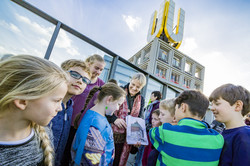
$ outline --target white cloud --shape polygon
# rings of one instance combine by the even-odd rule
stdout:
[[[17,20],[28,25],[29,29],[32,30],[32,31],[44,36],[47,38],[50,38],[52,33],[54,29],[53,26],[49,27],[44,27],[39,24],[36,22],[32,21],[28,18],[27,17],[16,14],[16,16]]]
[[[188,55],[192,53],[194,50],[198,48],[198,46],[196,42],[195,38],[189,37],[190,38],[185,38],[182,43],[180,47],[180,51],[181,51],[186,54]]]
[[[8,29],[15,33],[20,33],[21,32],[19,28],[15,25],[12,23],[7,23],[6,21],[2,20],[0,20],[0,25],[6,28],[7,29]]]
[[[29,27],[29,29],[38,34],[40,38],[39,41],[43,46],[48,46],[48,42],[52,36],[54,29],[54,27],[53,26],[49,27],[45,27],[34,21],[32,21],[28,18],[27,17],[16,14],[16,16],[17,20],[23,23]],[[66,52],[71,55],[80,55],[79,51],[78,53],[78,48],[72,44],[72,41],[64,30],[60,30],[58,37],[56,41],[55,47],[62,48],[66,49]]]
[[[60,33],[57,39],[56,44],[55,46],[61,48],[65,48],[67,53],[68,53],[73,56],[74,55],[80,55],[79,51],[78,53],[78,48],[76,46],[72,45],[72,41],[64,30],[60,30]]]
[[[134,32],[136,27],[137,29],[140,25],[142,21],[142,19],[138,17],[129,16],[128,14],[128,16],[124,15],[122,15],[123,19],[126,23],[131,31]]]

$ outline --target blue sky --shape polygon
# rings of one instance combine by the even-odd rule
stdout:
[[[248,67],[250,64],[250,1],[246,0],[175,0],[175,13],[180,6],[185,12],[185,21],[183,42],[179,49],[181,51],[206,67],[205,74],[204,92],[207,96],[217,87],[225,83],[232,83],[242,85],[250,90],[250,71]],[[25,0],[28,2],[95,41],[126,59],[130,58],[134,54],[147,44],[146,40],[150,18],[154,10],[158,10],[163,0],[71,0]],[[21,26],[18,22],[20,20],[28,22],[25,18],[26,14],[18,10],[12,11],[19,14],[11,15],[7,14],[11,8],[6,8],[6,0],[0,1],[0,31],[0,53],[11,49],[15,54],[15,47],[10,47],[11,43],[7,37],[3,38],[1,35],[7,27],[17,34],[27,28]],[[29,34],[27,39],[39,40],[41,44],[38,49],[36,45],[31,45],[23,51],[28,53],[29,49],[36,49],[38,54],[44,55],[43,46],[45,49],[47,40],[49,40],[48,34],[53,32],[54,26],[44,22],[32,28],[45,29],[42,40],[39,33],[36,37],[35,31]],[[67,39],[65,35],[61,35],[62,42],[58,42],[58,54],[61,53],[59,50],[66,47],[69,54],[81,54],[81,46],[75,45],[75,49]],[[30,25],[34,26],[35,22],[30,19]],[[20,41],[18,44],[22,46],[25,42]],[[37,16],[32,16],[35,21]]]

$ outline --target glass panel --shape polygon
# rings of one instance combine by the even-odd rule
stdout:
[[[150,78],[149,78],[148,82],[147,87],[145,98],[145,107],[148,105],[151,93],[154,91],[160,91],[162,94],[163,85],[160,83]]]
[[[179,68],[180,68],[180,58],[176,57],[174,57],[173,60],[173,66]]]
[[[183,86],[189,89],[191,85],[191,80],[190,80],[186,78],[184,78]]]
[[[185,72],[191,73],[191,70],[192,64],[188,62],[186,62],[185,65]]]
[[[201,70],[202,69],[196,68],[195,75],[195,77],[200,78],[200,74]]]
[[[104,55],[104,59],[106,64],[104,70],[103,70],[101,75],[98,77],[101,79],[105,82],[109,81],[108,80],[108,76],[110,71],[111,65],[113,58],[113,57],[106,55]]]
[[[160,49],[159,54],[159,60],[161,60],[165,62],[168,62],[168,52],[164,51],[165,50]]]
[[[50,58],[50,60],[54,62],[59,65],[64,61],[68,59],[77,59],[84,60],[89,56],[94,54],[98,54],[102,56],[106,55],[106,53],[97,48],[92,45],[91,45],[86,42],[62,29],[60,29],[59,33],[57,38],[53,49]]]
[[[118,61],[117,67],[115,73],[115,78],[118,83],[119,86],[123,86],[130,82],[131,79],[134,74],[138,72],[138,71],[129,66],[124,63],[120,61]]]
[[[18,5],[13,2],[4,0],[5,1],[0,1],[0,57],[6,54],[27,54],[41,57],[42,58],[44,57],[50,40],[56,26],[48,22],[42,18],[36,15],[24,8]]]
[[[163,69],[157,65],[156,72],[156,76],[157,76],[161,78],[166,79],[167,71],[167,69]]]
[[[201,90],[201,88],[200,84],[196,83],[195,84],[195,89],[200,90]]]
[[[150,52],[150,48],[146,49],[144,55],[145,53],[144,57],[144,61],[145,60],[149,59]]]
[[[175,73],[172,73],[171,76],[171,82],[173,82],[177,84],[179,84],[179,75]]]
[[[178,92],[174,90],[173,89],[168,87],[167,89],[166,98],[166,99],[170,99],[175,98],[178,94]]]

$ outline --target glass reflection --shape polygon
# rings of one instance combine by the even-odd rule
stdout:
[[[173,89],[168,87],[167,89],[166,98],[167,99],[171,99],[177,97],[178,93],[177,91],[173,90]]]
[[[145,99],[145,106],[147,106],[150,98],[151,93],[154,91],[160,91],[162,94],[163,85],[156,81],[150,78],[149,78],[146,92]]]
[[[120,61],[119,60],[116,68],[114,80],[115,78],[116,80],[117,81],[119,86],[123,86],[130,82],[131,79],[134,74],[138,72],[138,71],[129,66],[124,63]]]
[[[105,53],[99,49],[91,45],[77,37],[66,31],[62,29],[60,29],[59,33],[57,38],[53,49],[50,58],[50,60],[59,65],[64,61],[68,59],[77,59],[84,60],[89,56],[94,54],[98,54],[102,56],[104,56]]]

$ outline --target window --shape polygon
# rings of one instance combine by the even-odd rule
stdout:
[[[109,81],[108,80],[108,77],[111,66],[111,62],[112,64],[113,57],[112,57],[108,55],[104,55],[104,60],[106,64],[104,68],[104,69],[99,77],[101,79],[105,82]]]
[[[183,86],[189,89],[191,85],[191,80],[190,80],[186,78],[184,78],[184,81]]]
[[[176,56],[174,56],[173,61],[173,66],[179,69],[180,69],[180,66],[181,58],[180,58]]]
[[[167,71],[166,69],[161,68],[158,66],[157,66],[156,70],[156,74],[159,78],[160,77],[164,79],[166,79]]]
[[[190,73],[191,75],[192,71],[192,66],[191,62],[186,62],[185,65],[185,72]]]
[[[178,84],[179,84],[179,77],[181,76],[177,75],[179,74],[173,73],[171,75],[171,82]]]
[[[195,89],[197,90],[201,90],[201,88],[200,84],[196,83],[195,84]]]
[[[168,62],[168,52],[164,51],[165,50],[160,49],[158,59],[164,61],[164,62]]]
[[[150,96],[153,91],[158,91],[162,92],[163,86],[163,85],[156,81],[150,78],[149,77],[148,81],[146,93],[145,98],[145,106],[146,108],[148,101],[149,103]]]
[[[61,65],[62,62],[68,59],[79,59],[84,60],[89,56],[94,54],[98,54],[102,56],[104,56],[106,53],[92,45],[86,42],[74,35],[68,32],[63,29],[60,29],[59,33],[54,46],[49,60],[57,64],[57,65]]]
[[[195,77],[202,79],[201,78],[201,69],[200,68],[196,68],[195,73]]]
[[[148,60],[150,55],[150,49],[146,49],[145,52],[144,56],[144,60]]]
[[[134,74],[138,72],[138,71],[134,69],[126,64],[120,61],[118,61],[117,67],[115,73],[114,79],[118,80],[117,81],[119,86],[123,86],[130,82],[131,79]]]
[[[138,66],[141,62],[141,58],[140,56],[137,60],[137,61]]]
[[[167,88],[166,99],[171,99],[177,97],[178,93],[178,92],[169,87]]]

